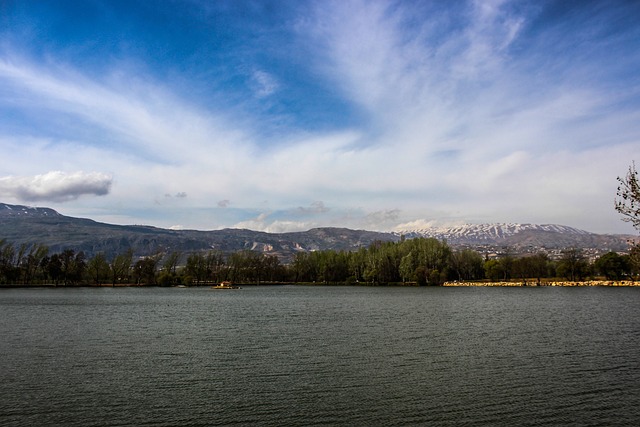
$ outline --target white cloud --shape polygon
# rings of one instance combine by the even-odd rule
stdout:
[[[41,201],[62,202],[74,200],[84,195],[91,195],[102,196],[109,193],[112,183],[112,176],[103,173],[95,172],[88,173],[82,172],[67,173],[60,171],[51,171],[45,174],[28,177],[20,176],[12,176],[0,177],[0,194],[4,197],[9,197],[28,202]]]
[[[271,213],[263,212],[253,219],[242,221],[233,225],[233,228],[248,229],[273,233],[277,233],[295,231],[305,231],[312,227],[309,223],[297,221],[281,220],[275,220],[270,218]]]

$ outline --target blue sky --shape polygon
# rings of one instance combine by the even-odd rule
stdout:
[[[0,0],[0,202],[52,207],[64,214],[113,223],[199,229],[238,227],[277,232],[332,225],[386,231],[465,223],[506,222],[565,224],[596,232],[634,233],[613,209],[617,176],[623,176],[634,159],[640,162],[640,5],[633,1],[149,1],[20,1]]]

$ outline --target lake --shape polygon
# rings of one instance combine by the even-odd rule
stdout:
[[[295,425],[509,425],[637,425],[640,418],[640,288],[423,288],[262,286],[229,291],[203,288],[42,288],[0,289],[0,425],[130,426]]]

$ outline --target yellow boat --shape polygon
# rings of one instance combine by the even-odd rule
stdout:
[[[240,289],[240,287],[233,285],[232,282],[224,281],[219,284],[220,285],[212,286],[211,289]]]

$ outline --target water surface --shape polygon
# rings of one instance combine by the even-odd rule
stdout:
[[[640,417],[640,288],[397,288],[284,286],[280,287],[248,287],[235,291],[217,291],[204,288],[147,288],[0,289],[0,425],[75,425],[80,426],[163,425],[462,425],[636,425]]]

